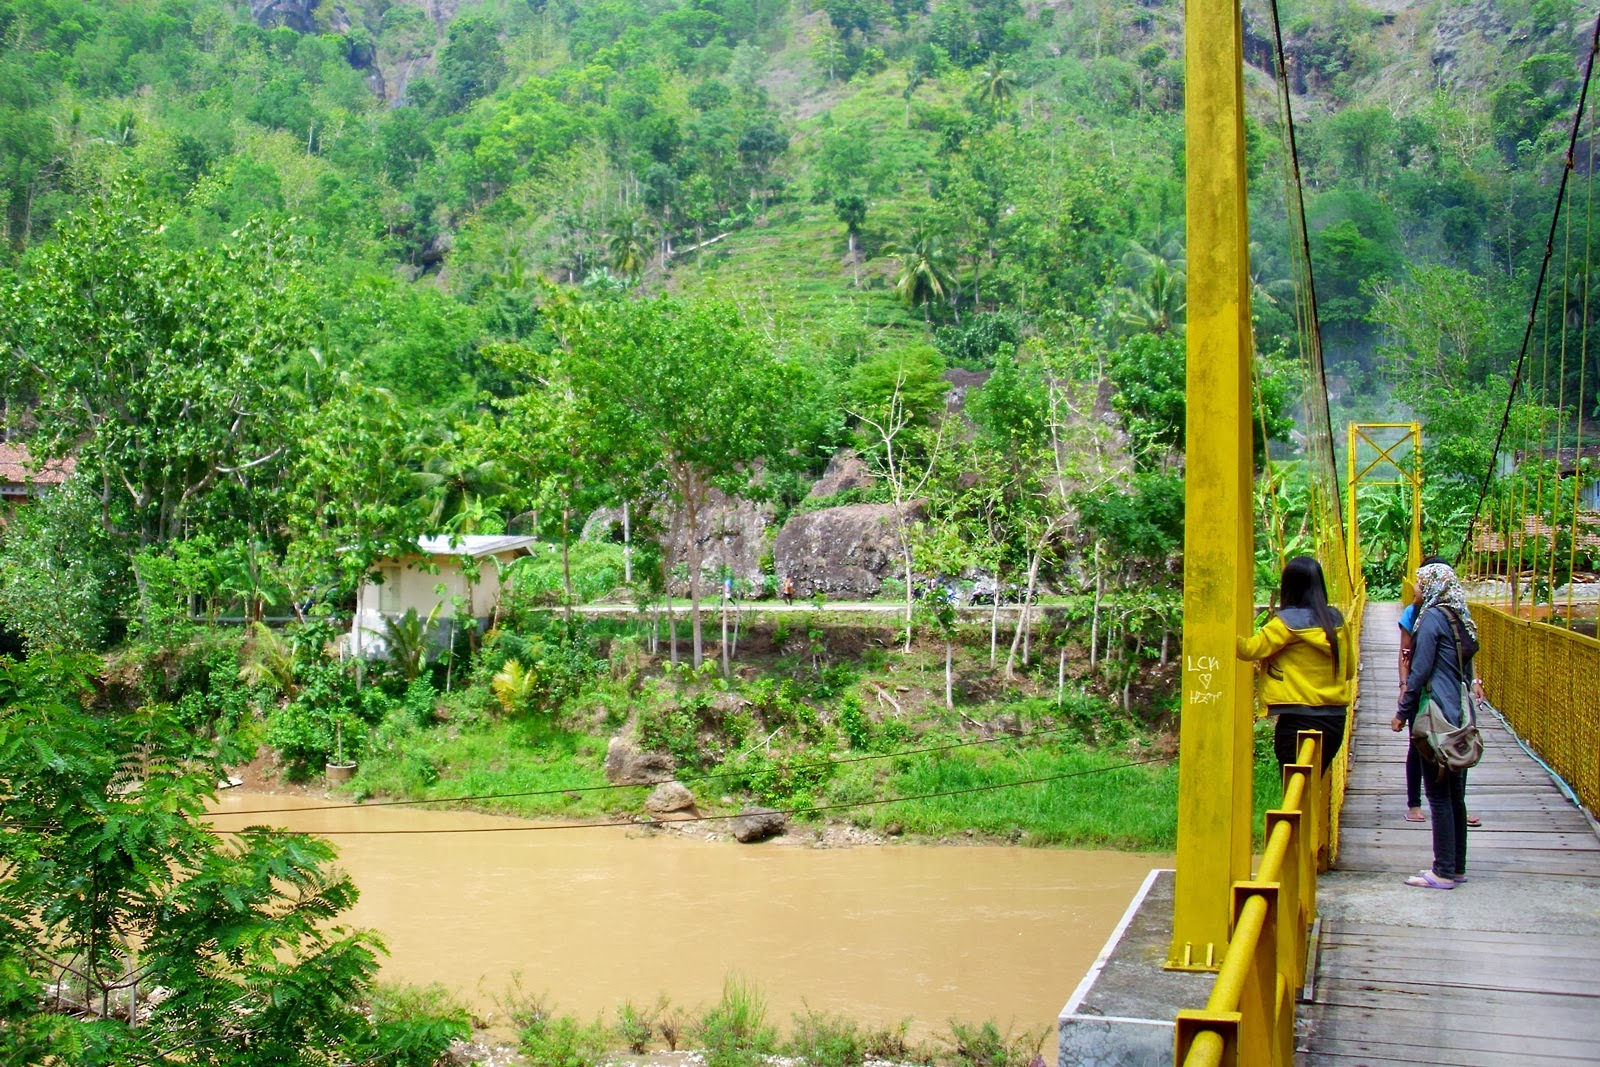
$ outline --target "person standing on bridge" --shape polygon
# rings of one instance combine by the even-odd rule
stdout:
[[[1477,628],[1467,607],[1465,593],[1452,567],[1440,561],[1419,568],[1416,576],[1422,606],[1418,615],[1411,667],[1391,727],[1396,732],[1408,730],[1417,715],[1424,690],[1454,726],[1462,721],[1461,694],[1463,682],[1472,678],[1472,660],[1478,648]],[[1467,771],[1424,765],[1423,783],[1431,814],[1434,859],[1432,867],[1404,880],[1407,886],[1450,890],[1466,879],[1467,814],[1465,799]],[[1457,626],[1463,633],[1458,645]]]
[[[1406,606],[1398,621],[1400,633],[1399,668],[1399,693],[1404,695],[1414,650],[1415,631],[1422,606],[1422,589],[1418,587],[1412,602]],[[1405,821],[1417,823],[1428,821],[1422,811],[1422,787],[1423,761],[1420,749],[1408,742],[1405,766],[1406,806]],[[1422,560],[1421,567],[1449,563],[1443,557],[1435,555]],[[1482,682],[1474,678],[1474,697],[1483,699]],[[1469,827],[1481,826],[1481,820],[1469,813],[1466,820]],[[1428,698],[1425,691],[1419,704]]]
[[[1298,734],[1306,729],[1322,733],[1322,768],[1326,771],[1342,744],[1356,657],[1350,647],[1349,633],[1342,614],[1328,602],[1324,572],[1319,562],[1311,556],[1300,556],[1287,561],[1281,577],[1278,610],[1257,635],[1238,639],[1237,655],[1243,660],[1261,662],[1261,701],[1275,720],[1274,749],[1280,765],[1297,762]]]

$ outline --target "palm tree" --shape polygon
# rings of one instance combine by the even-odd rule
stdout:
[[[1164,261],[1155,264],[1141,282],[1123,289],[1119,295],[1117,318],[1134,332],[1145,332],[1161,335],[1170,330],[1182,330],[1182,318],[1186,307],[1185,288],[1186,278],[1184,274],[1173,270]]]
[[[999,57],[995,54],[977,76],[979,84],[978,96],[980,101],[986,103],[992,108],[998,108],[1012,97],[1016,82],[1015,72],[1001,64]]]
[[[650,238],[638,219],[634,218],[610,238],[609,245],[612,268],[629,279],[636,279],[643,271],[651,255]]]
[[[920,226],[914,229],[904,244],[886,246],[884,252],[900,261],[900,269],[894,284],[894,291],[911,306],[923,305],[925,321],[929,321],[928,303],[947,299],[955,293],[957,285],[953,256],[939,235]]]

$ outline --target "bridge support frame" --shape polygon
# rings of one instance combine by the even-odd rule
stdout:
[[[1254,572],[1251,289],[1246,178],[1241,14],[1238,0],[1191,0],[1186,9],[1186,185],[1188,268],[1186,506],[1180,792],[1173,935],[1166,966],[1173,969],[1216,970],[1230,938],[1231,886],[1251,876],[1253,672],[1236,655],[1236,637],[1252,629]]]

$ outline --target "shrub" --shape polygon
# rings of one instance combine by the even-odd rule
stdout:
[[[851,749],[867,749],[871,741],[871,721],[862,710],[859,698],[854,693],[843,696],[836,717],[838,726],[849,742]]]
[[[654,1009],[640,1009],[630,1000],[625,1000],[618,1009],[616,1031],[619,1037],[633,1054],[642,1054],[646,1052],[649,1042],[654,1035],[656,1018],[663,1004]]]
[[[968,1024],[952,1019],[949,1024],[949,1033],[941,1039],[951,1048],[948,1060],[952,1067],[1030,1067],[1038,1056],[1048,1032],[1048,1028],[1014,1034],[1008,1029],[1003,1035],[993,1020],[988,1020],[981,1024]]]
[[[725,978],[721,999],[700,1018],[694,1029],[703,1046],[706,1067],[753,1067],[776,1048],[776,1031],[766,1024],[766,1000],[756,986],[739,976]]]
[[[379,1061],[387,1067],[433,1067],[453,1040],[470,1038],[471,1029],[468,1011],[442,985],[434,984],[424,987],[410,987],[382,984],[375,987],[369,1002],[374,1028],[385,1054]]]
[[[818,1013],[805,1006],[803,1012],[795,1014],[793,1035],[785,1050],[787,1054],[801,1058],[814,1067],[859,1067],[865,1060],[865,1039],[857,1023],[843,1016]]]
[[[572,1016],[544,1016],[520,1031],[520,1048],[529,1061],[537,1067],[593,1067],[605,1057],[607,1051],[606,1030],[599,1020],[589,1023],[582,1023]]]

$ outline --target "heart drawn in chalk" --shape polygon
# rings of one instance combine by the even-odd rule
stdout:
[[[1201,673],[1200,678],[1201,684],[1203,688],[1209,688],[1212,677],[1212,673]]]

